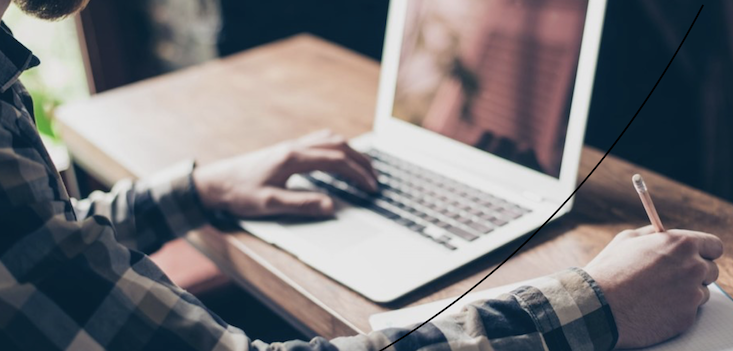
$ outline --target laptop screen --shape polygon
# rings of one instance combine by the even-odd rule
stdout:
[[[569,117],[570,104],[579,59],[580,47],[588,0],[409,0],[402,44],[393,111],[395,117],[553,177],[559,177]]]

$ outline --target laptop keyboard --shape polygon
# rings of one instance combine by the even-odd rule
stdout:
[[[313,184],[324,189],[330,194],[355,205],[366,208],[415,232],[437,244],[450,250],[454,250],[492,232],[498,228],[532,211],[496,196],[451,180],[401,159],[377,150],[371,150],[365,154],[372,158],[374,167],[377,172],[380,185],[380,193],[370,194],[359,189],[343,177],[318,171],[303,176]]]

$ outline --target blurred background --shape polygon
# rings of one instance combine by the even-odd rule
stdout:
[[[148,78],[228,55],[299,33],[308,32],[349,48],[375,60],[380,60],[389,0],[278,0],[262,1],[240,0],[92,0],[88,8],[77,17],[51,23],[30,19],[13,8],[4,19],[15,35],[40,57],[42,65],[23,74],[21,78],[35,99],[39,128],[47,137],[49,144],[63,152],[63,145],[53,133],[53,110],[58,105]],[[667,75],[634,124],[614,150],[615,155],[722,198],[733,202],[733,2],[722,0],[707,1],[701,16]],[[641,1],[609,1],[587,133],[586,143],[603,150],[609,147],[636,111],[656,81],[684,35],[702,2],[697,0],[645,0]],[[299,336],[273,316],[273,325],[241,326],[247,330],[259,328],[255,337],[278,339]],[[67,168],[77,172],[80,196],[103,186],[67,161]],[[249,310],[265,313],[267,309],[252,300]],[[221,300],[213,297],[211,305]]]
[[[41,58],[43,65],[25,73],[22,78],[32,93],[41,112],[40,129],[51,136],[52,109],[59,104],[223,56],[303,32],[308,32],[342,45],[376,60],[380,60],[388,4],[388,0],[311,0],[307,1],[275,0],[266,2],[239,0],[111,0],[93,1],[80,16],[51,24],[31,19],[12,9],[5,20],[19,38]],[[670,71],[635,123],[613,152],[618,156],[725,199],[733,201],[733,98],[733,2],[719,0],[706,2],[704,11]],[[679,43],[701,3],[697,1],[644,0],[640,1],[609,1],[586,141],[599,149],[607,149],[639,107]],[[82,195],[92,189],[82,184]]]

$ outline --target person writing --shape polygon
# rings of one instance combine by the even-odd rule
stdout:
[[[326,131],[200,168],[189,161],[150,179],[120,182],[108,193],[96,192],[84,200],[70,199],[36,131],[31,99],[17,78],[22,72],[39,64],[39,60],[14,38],[6,26],[0,30],[0,344],[3,350],[310,350],[378,350],[410,330],[397,328],[331,340],[290,341],[268,344],[248,338],[245,332],[226,323],[174,283],[146,256],[169,240],[207,223],[208,212],[221,211],[245,218],[275,215],[328,216],[334,212],[333,201],[324,194],[288,191],[283,185],[292,174],[316,170],[342,174],[367,190],[378,190],[369,160],[349,147],[345,139]],[[569,268],[495,299],[472,303],[459,313],[431,322],[392,347],[398,351],[434,348],[498,350],[607,350],[616,347],[638,347],[658,343],[684,331],[694,322],[698,308],[710,298],[707,286],[718,278],[718,268],[714,260],[722,255],[723,244],[715,235],[676,229],[656,234],[651,226],[622,232],[585,268]],[[74,13],[86,5],[87,0],[14,0],[23,11],[44,19],[57,19]],[[0,16],[8,7],[11,0],[0,0]]]

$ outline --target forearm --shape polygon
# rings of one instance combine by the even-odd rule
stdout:
[[[99,191],[92,193],[87,199],[74,202],[75,213],[80,220],[94,215],[98,215],[108,218],[114,227],[119,241],[128,247],[147,253],[153,252],[170,239],[182,235],[206,222],[201,206],[197,202],[194,188],[190,177],[193,166],[193,162],[183,162],[150,178],[138,181],[123,180],[118,182],[109,193]]]
[[[497,298],[468,304],[459,314],[439,318],[425,325],[399,342],[398,350],[438,349],[495,350],[609,350],[614,347],[618,337],[615,322],[603,294],[589,275],[579,269],[571,269],[541,279],[531,286],[525,286]],[[387,329],[356,337],[335,339],[332,343],[341,350],[361,350],[378,351],[411,330],[411,327]]]

